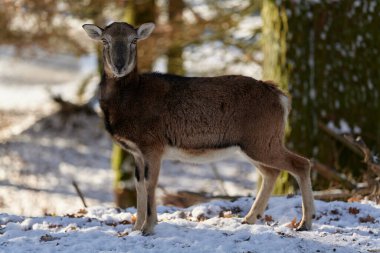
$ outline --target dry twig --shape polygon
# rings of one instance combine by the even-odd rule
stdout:
[[[84,207],[87,208],[87,203],[86,205],[85,199],[80,189],[79,188],[79,187],[75,180],[74,181],[73,179],[72,184],[74,187],[77,193],[81,200]]]
[[[380,164],[378,164],[375,157],[369,149],[362,138],[360,136],[355,139],[350,135],[344,135],[344,138],[354,146],[358,148],[361,151],[364,158],[364,163],[366,163],[368,168],[378,176],[380,176]]]

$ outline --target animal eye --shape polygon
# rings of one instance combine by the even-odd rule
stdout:
[[[103,44],[108,44],[108,41],[106,39],[102,39]]]
[[[137,42],[137,38],[135,38],[134,40],[133,38],[132,44],[136,44]]]

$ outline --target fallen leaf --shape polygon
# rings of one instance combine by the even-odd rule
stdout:
[[[49,224],[48,227],[49,229],[58,228],[64,227],[60,224]]]
[[[81,209],[76,213],[81,214],[86,214],[89,212],[85,209]]]
[[[350,203],[355,202],[362,202],[360,201],[364,198],[362,196],[358,195],[359,196],[354,196],[348,199],[347,202],[352,202]]]
[[[236,206],[231,208],[231,213],[233,214],[237,214],[241,212],[242,211],[240,207]]]
[[[265,215],[264,220],[266,222],[273,222],[274,221],[272,217],[273,216],[267,215]]]
[[[58,237],[54,237],[48,234],[46,234],[40,237],[40,242],[46,242],[56,240],[60,239]]]
[[[292,238],[295,236],[288,234],[284,233],[284,232],[279,231],[275,232],[283,238]]]
[[[77,212],[77,213],[71,214],[67,214],[63,215],[66,217],[73,218],[81,218],[85,216],[85,214],[84,213]]]
[[[349,207],[348,211],[350,212],[348,213],[355,215],[361,212],[360,211],[358,208],[353,207]]]
[[[123,220],[119,222],[119,224],[124,225],[132,224],[131,223],[131,222],[127,220]]]
[[[44,213],[44,216],[54,216],[52,217],[57,216],[56,213],[51,213],[46,211],[42,212]]]
[[[132,215],[131,220],[132,224],[136,223],[137,217],[136,215]]]
[[[365,216],[367,217],[360,217],[359,220],[361,223],[373,223],[375,222],[375,218],[369,215]]]
[[[203,214],[201,214],[197,216],[197,220],[199,221],[203,221],[209,219]]]
[[[178,218],[182,219],[186,219],[187,217],[186,213],[182,211],[179,211],[178,214]]]
[[[105,222],[105,225],[110,226],[116,227],[117,225],[117,223],[113,222]]]
[[[292,229],[294,229],[298,227],[297,219],[295,216],[294,218],[290,223],[285,226]]]
[[[334,217],[336,218],[330,218],[329,221],[339,221],[341,219],[338,217]]]
[[[129,232],[127,231],[123,231],[125,232],[118,232],[117,236],[120,237],[128,236],[129,234]]]

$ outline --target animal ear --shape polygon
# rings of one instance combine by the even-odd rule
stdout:
[[[95,40],[100,40],[103,32],[103,29],[93,24],[84,24],[82,27],[87,33],[89,37]]]
[[[141,25],[137,30],[138,39],[141,40],[148,38],[154,29],[155,28],[155,24],[153,23],[145,23]]]

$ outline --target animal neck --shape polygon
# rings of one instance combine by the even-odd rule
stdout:
[[[136,66],[131,72],[126,75],[122,77],[116,77],[106,71],[103,72],[101,84],[101,90],[100,99],[103,101],[109,101],[111,100],[117,102],[118,98],[122,98],[128,90],[133,89],[138,86],[139,82],[139,76],[138,71]]]

